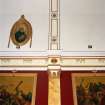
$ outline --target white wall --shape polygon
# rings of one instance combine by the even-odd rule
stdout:
[[[0,0],[0,51],[42,51],[46,51],[48,47],[48,21],[49,4],[49,0]],[[105,51],[104,43],[105,41],[105,0],[61,0],[61,48],[65,51]],[[20,50],[17,50],[13,44],[12,43],[9,49],[7,47],[11,28],[15,21],[16,22],[23,13],[26,17],[28,21],[29,20],[32,25],[33,29],[33,37],[32,48],[30,49],[28,43],[25,47],[24,45]],[[88,49],[88,45],[93,45],[93,49]]]
[[[48,15],[49,10],[48,5],[48,0],[45,0],[44,2],[41,0],[0,0],[0,50],[4,51],[39,51],[46,50],[48,47]],[[32,24],[33,30],[33,35],[32,48],[30,49],[28,44],[25,46],[21,47],[21,49],[19,50],[17,50],[13,44],[12,43],[9,49],[7,48],[8,44],[8,43],[10,32],[11,29],[13,24],[19,19],[22,14],[24,14],[27,20]]]
[[[61,45],[63,50],[72,51],[105,51],[105,0],[61,0]],[[93,45],[93,47],[92,49],[88,49],[88,45]]]

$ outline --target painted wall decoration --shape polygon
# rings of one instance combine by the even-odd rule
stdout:
[[[80,73],[76,74],[78,73],[73,73],[72,76],[73,93],[74,103],[74,105],[105,105],[105,73]]]
[[[36,90],[37,78],[37,74],[27,73],[17,73],[13,74],[9,73],[0,73],[0,105],[35,105]]]
[[[20,19],[14,24],[11,30],[10,35],[8,46],[9,48],[10,42],[10,38],[15,46],[16,44],[16,48],[21,48],[19,47],[25,45],[30,39],[30,47],[31,49],[32,39],[32,27],[30,23],[26,20],[24,15],[22,15]]]

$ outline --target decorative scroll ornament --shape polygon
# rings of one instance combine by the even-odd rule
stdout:
[[[32,39],[32,27],[30,23],[25,19],[24,15],[22,15],[20,19],[14,24],[11,30],[10,35],[8,46],[8,48],[10,44],[10,40],[12,40],[13,44],[16,45],[16,48],[21,48],[19,47],[25,45],[29,40],[30,42],[30,47],[31,49]]]

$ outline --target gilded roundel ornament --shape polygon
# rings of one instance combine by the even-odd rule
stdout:
[[[29,40],[30,42],[30,46],[31,48],[32,38],[32,27],[30,23],[25,19],[24,15],[21,16],[21,17],[13,26],[10,33],[10,37],[8,45],[9,48],[10,38],[15,46],[16,44],[16,48],[21,48],[19,47],[25,45]]]

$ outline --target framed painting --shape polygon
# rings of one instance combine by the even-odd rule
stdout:
[[[35,73],[36,74],[32,73],[0,73],[0,105],[35,105],[36,90],[37,80],[37,74]]]
[[[72,76],[72,81],[73,91],[74,105],[105,105],[105,73],[73,73]]]

